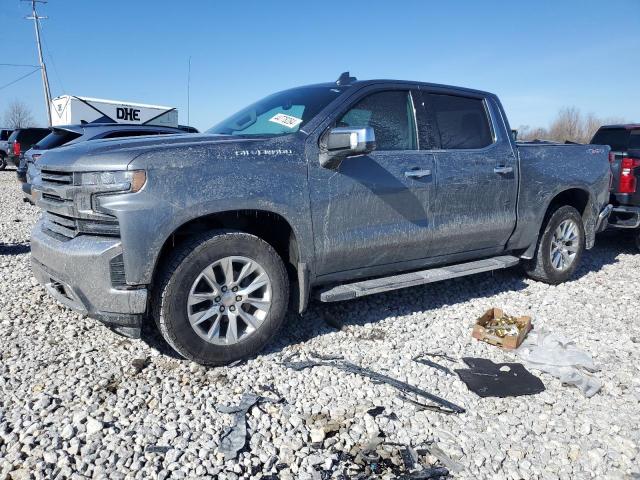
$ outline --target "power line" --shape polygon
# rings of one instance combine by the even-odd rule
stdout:
[[[26,78],[40,70],[40,67],[36,67],[35,69],[28,73],[22,76],[17,79],[10,82],[4,85],[0,86],[0,90],[2,90]]]
[[[37,68],[39,69],[40,67],[36,65],[24,64],[20,64],[4,63],[0,63],[0,66],[20,67],[26,67]]]

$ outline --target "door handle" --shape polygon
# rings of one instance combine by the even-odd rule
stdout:
[[[513,172],[513,167],[501,166],[496,166],[493,171],[494,171],[494,173],[503,175],[504,174],[508,174]]]
[[[413,170],[405,171],[405,177],[408,178],[421,178],[429,176],[431,176],[431,170],[427,169],[415,169],[417,170]]]

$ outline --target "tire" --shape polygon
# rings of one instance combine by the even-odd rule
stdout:
[[[547,215],[543,230],[539,238],[534,258],[529,261],[523,263],[525,272],[531,278],[545,283],[556,285],[564,282],[571,278],[578,266],[585,248],[585,233],[582,218],[578,211],[572,206],[561,206]],[[560,262],[566,261],[569,255],[574,254],[570,263],[563,268],[558,268],[553,259],[558,259],[558,255],[552,256],[552,244],[554,244],[554,236],[561,225],[566,226],[568,222],[575,226],[576,240],[564,244],[564,253],[560,255]],[[576,251],[572,252],[568,249]]]
[[[5,169],[7,166],[6,156],[4,154],[0,154],[0,171],[5,170]]]
[[[259,352],[279,330],[284,322],[289,300],[289,282],[284,263],[271,245],[256,236],[241,232],[216,230],[202,234],[175,249],[161,271],[152,299],[152,312],[161,334],[173,349],[186,359],[208,366],[222,365],[251,356]],[[226,275],[222,267],[228,265],[231,258],[231,277],[239,279],[244,265],[257,269],[235,286],[233,282],[226,282]],[[263,282],[266,277],[268,283],[245,296],[246,303],[234,303],[245,292]],[[245,319],[255,304],[270,304],[264,311],[256,309],[249,316],[254,324],[253,328]],[[199,302],[199,297],[208,297],[200,303],[189,303],[191,298]],[[202,323],[197,323],[208,315],[212,315]],[[262,300],[250,298],[262,295]],[[220,313],[220,307],[227,313]]]
[[[640,230],[638,230],[634,232],[634,236],[635,244],[638,250],[640,250]]]

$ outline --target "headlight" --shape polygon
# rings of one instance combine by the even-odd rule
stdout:
[[[76,181],[78,185],[87,186],[93,186],[98,187],[95,192],[126,192],[135,193],[141,190],[146,182],[146,172],[143,170],[134,170],[132,171],[117,171],[95,172],[89,172],[79,173]]]

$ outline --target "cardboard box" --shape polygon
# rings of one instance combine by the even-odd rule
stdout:
[[[479,318],[473,328],[472,336],[477,339],[502,348],[509,349],[514,349],[518,348],[532,327],[531,322],[531,317],[525,316],[516,318],[516,325],[519,331],[518,335],[507,335],[500,337],[486,328],[492,320],[500,318],[504,316],[503,310],[499,308],[492,308]]]

